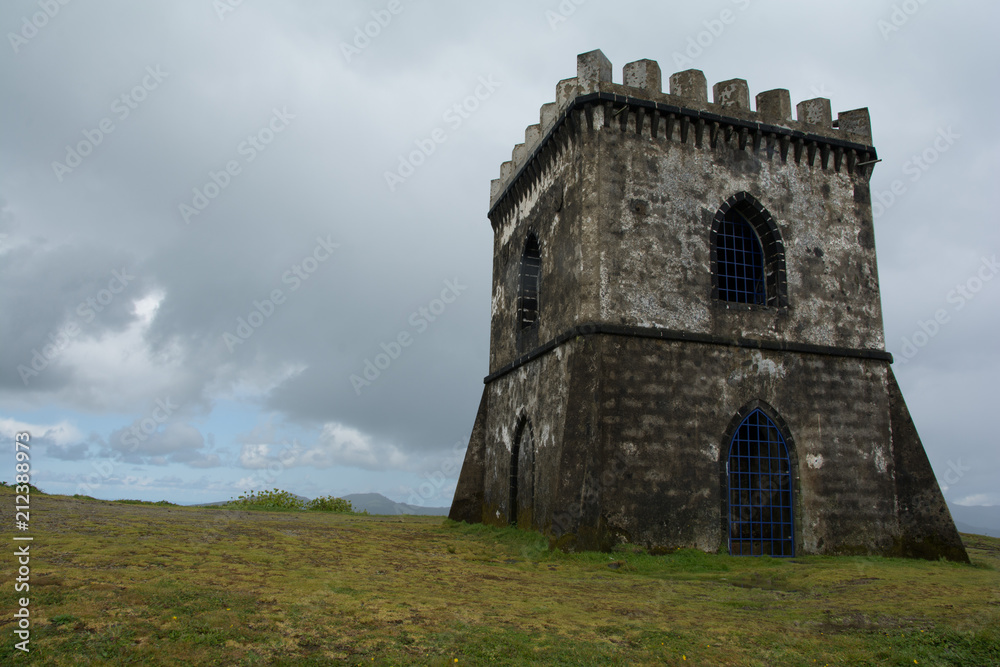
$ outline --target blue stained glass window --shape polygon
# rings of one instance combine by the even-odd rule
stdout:
[[[765,283],[763,253],[759,239],[751,224],[736,210],[730,209],[717,231],[716,242],[717,280],[718,296],[721,300],[740,303],[755,304],[767,304],[767,292]]]
[[[794,555],[794,538],[791,469],[787,448],[779,431],[770,418],[758,409],[753,411],[740,425],[731,443],[727,468],[729,496],[728,503],[729,549],[732,555],[763,555],[788,557]]]

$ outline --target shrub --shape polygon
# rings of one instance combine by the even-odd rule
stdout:
[[[245,509],[278,510],[305,510],[305,503],[290,492],[276,489],[256,492],[250,491],[227,503],[227,506]]]
[[[355,513],[350,501],[332,496],[319,497],[312,500],[303,500],[297,497],[292,493],[275,488],[275,489],[256,492],[250,491],[227,503],[226,507],[245,509],[274,510],[303,510],[345,513]]]
[[[345,513],[354,513],[351,502],[343,499],[332,496],[321,496],[309,501],[306,505],[306,510]]]

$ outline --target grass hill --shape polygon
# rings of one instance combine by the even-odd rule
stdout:
[[[127,503],[32,494],[30,593],[15,593],[13,547],[0,560],[5,583],[0,589],[0,664],[83,665],[496,665],[673,665],[682,666],[847,665],[1000,665],[1000,540],[964,534],[973,564],[860,557],[737,558],[686,551],[655,557],[636,549],[572,554],[549,550],[545,539],[531,532],[457,524],[438,517],[369,516],[320,512],[264,512]],[[13,649],[13,612],[23,595],[30,595],[31,655]],[[0,520],[13,527],[14,499],[9,487],[0,489]]]

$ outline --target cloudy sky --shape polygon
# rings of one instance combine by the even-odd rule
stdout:
[[[0,437],[31,431],[33,480],[46,492],[184,502],[222,501],[249,489],[278,487],[308,496],[376,491],[400,501],[448,506],[487,372],[492,238],[487,215],[490,182],[563,78],[573,77],[577,54],[600,47],[613,63],[617,82],[625,62],[651,57],[668,73],[696,66],[713,82],[736,77],[748,79],[752,93],[789,88],[793,101],[829,96],[835,112],[868,106],[881,158],[872,182],[887,342],[905,396],[949,502],[999,505],[1000,446],[994,426],[1000,356],[995,336],[1000,290],[996,261],[1000,241],[994,205],[1000,138],[987,128],[996,115],[1000,5],[909,0],[824,3],[758,0],[699,2],[505,2],[212,0],[162,2],[11,0],[0,5],[2,109],[0,143]],[[423,146],[418,164],[400,162]],[[13,460],[0,477],[13,482]]]

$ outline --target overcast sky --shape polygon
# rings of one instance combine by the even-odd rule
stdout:
[[[31,431],[33,481],[47,492],[182,502],[224,501],[252,488],[281,488],[308,496],[376,491],[402,502],[449,506],[488,367],[492,235],[487,217],[490,182],[562,79],[576,75],[576,54],[600,47],[612,62],[617,83],[627,61],[657,59],[665,75],[696,66],[713,82],[747,78],[752,92],[790,88],[792,101],[829,96],[835,112],[869,106],[880,163],[872,181],[886,337],[898,379],[947,499],[962,504],[1000,504],[997,405],[1000,235],[995,204],[1000,140],[992,128],[998,106],[997,3],[722,0],[711,2],[334,2],[274,0],[120,1],[11,0],[0,4],[2,113],[0,142],[0,437]],[[0,477],[14,481],[12,458]]]

